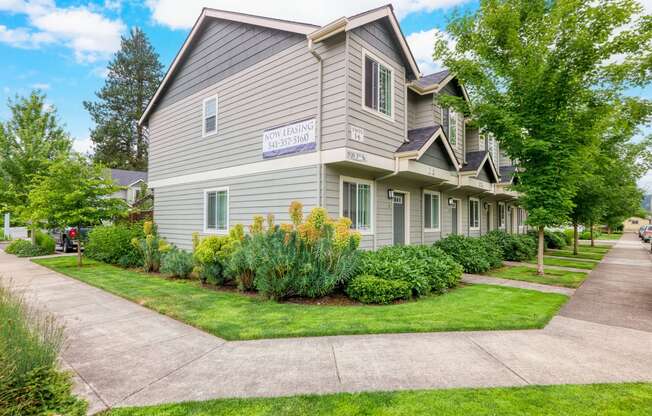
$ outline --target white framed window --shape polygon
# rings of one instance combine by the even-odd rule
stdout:
[[[202,132],[202,136],[205,137],[217,133],[218,100],[217,96],[209,97],[203,100]]]
[[[204,233],[227,233],[229,228],[229,187],[224,187],[222,188],[204,190]]]
[[[491,156],[494,163],[494,164],[498,165],[498,158],[499,146],[497,140],[496,140],[494,135],[490,133],[488,133],[486,137],[487,137],[487,149],[489,152]]]
[[[362,82],[363,102],[362,104],[363,108],[385,118],[390,118],[393,122],[394,94],[394,73],[390,65],[387,64],[369,52],[363,50],[363,73]]]
[[[348,218],[352,221],[351,228],[359,231],[364,234],[371,234],[373,223],[373,182],[369,180],[340,176],[340,216]]]
[[[441,215],[441,196],[439,192],[433,191],[424,191],[423,198],[424,227],[424,231],[429,232],[433,232],[440,231]]]
[[[499,202],[498,205],[498,227],[504,229],[506,224],[506,215],[505,204]]]
[[[469,198],[469,228],[472,230],[480,230],[480,200],[473,198]]]
[[[451,145],[456,145],[457,141],[458,131],[458,122],[457,124],[458,117],[457,113],[453,109],[449,108],[448,113],[449,120],[448,121],[448,130],[449,128],[448,137]]]

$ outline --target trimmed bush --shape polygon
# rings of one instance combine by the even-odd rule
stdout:
[[[96,227],[91,230],[88,236],[88,241],[84,247],[84,254],[89,258],[106,263],[119,265],[123,267],[141,267],[143,264],[143,259],[140,251],[135,250],[131,242],[134,238],[139,239],[144,237],[142,224],[134,225],[117,225]]]
[[[57,368],[57,358],[64,342],[63,328],[51,316],[27,307],[22,298],[4,287],[0,286],[0,361],[0,415],[62,415],[81,416],[86,414],[87,403],[72,395],[72,379],[69,373],[59,372]]]
[[[158,236],[156,225],[151,221],[145,221],[142,226],[144,238],[133,238],[131,241],[132,246],[137,249],[142,258],[142,265],[145,272],[160,272],[161,256],[172,247],[163,239]]]
[[[36,245],[40,248],[43,253],[48,254],[53,254],[55,251],[56,243],[53,237],[41,231],[37,230],[35,236]]]
[[[47,255],[53,253],[53,250],[48,252],[49,248],[44,248],[37,245],[33,245],[31,241],[25,240],[19,239],[21,240],[15,240],[11,243],[5,248],[5,252],[9,254],[13,254],[19,257],[31,257]]]
[[[461,264],[465,273],[482,273],[491,269],[493,265],[499,263],[495,257],[498,252],[497,250],[487,251],[487,246],[485,242],[479,238],[467,237],[459,235],[451,235],[436,242],[435,246],[441,249],[453,258],[457,263]]]
[[[189,278],[194,266],[193,258],[192,254],[175,247],[162,255],[161,266],[160,271],[171,276],[181,278]]]
[[[363,303],[384,304],[388,304],[398,300],[410,298],[412,291],[410,285],[405,281],[384,279],[370,275],[360,275],[352,279],[349,283],[346,289],[347,295],[351,298],[359,301]]]
[[[574,230],[572,229],[565,229],[564,232],[566,243],[567,246],[570,246],[574,244]]]
[[[483,237],[488,243],[500,250],[500,254],[503,260],[512,261],[524,261],[533,258],[536,254],[536,242],[530,235],[514,235],[501,230],[493,230]]]
[[[200,241],[197,245],[194,252],[193,257],[198,266],[197,271],[202,282],[220,285],[224,284],[230,277],[226,272],[226,268],[232,254],[240,243],[239,239],[228,236],[208,236]]]
[[[432,292],[441,293],[456,285],[462,277],[462,267],[441,250],[432,246],[424,246],[414,245],[412,246],[388,246],[375,251],[369,251],[361,253],[358,270],[361,275],[372,275],[387,280],[399,280],[408,283],[412,294],[416,296],[425,296]]]
[[[544,232],[544,236],[545,248],[550,249],[563,249],[566,245],[566,235],[561,231],[553,231],[545,229]],[[527,234],[535,238],[535,241],[538,241],[538,231],[534,230],[530,230]]]

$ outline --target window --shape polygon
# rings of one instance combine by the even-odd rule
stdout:
[[[352,222],[351,228],[364,232],[371,232],[372,206],[372,182],[364,180],[349,178],[341,178],[341,215],[350,219]]]
[[[440,194],[437,192],[426,191],[424,194],[424,229],[428,231],[440,231]]]
[[[503,203],[499,203],[498,206],[498,224],[499,228],[505,228],[506,221],[506,217],[505,204]]]
[[[203,117],[202,134],[204,137],[213,134],[217,133],[217,120],[218,102],[217,97],[211,97],[203,100]]]
[[[476,229],[476,230],[480,228],[480,211],[479,209],[480,203],[478,199],[469,199],[469,225],[470,229]]]
[[[204,231],[207,233],[226,233],[228,230],[228,221],[229,201],[228,188],[223,188],[221,189],[209,190],[205,191],[205,199],[204,203],[205,219]]]
[[[517,208],[517,224],[519,227],[522,226],[523,222],[523,209],[521,208]]]
[[[451,145],[456,145],[458,128],[457,123],[457,114],[453,109],[448,109],[448,118],[449,116],[448,125],[449,130],[448,137]]]
[[[364,107],[371,109],[387,117],[392,117],[393,97],[393,73],[389,66],[382,63],[378,60],[369,56],[365,52],[364,59]]]
[[[497,166],[498,162],[498,144],[493,134],[489,133],[487,135],[487,149],[489,152],[492,158],[493,161]]]

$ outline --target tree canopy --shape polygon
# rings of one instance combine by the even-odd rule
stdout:
[[[162,64],[144,32],[138,28],[133,28],[128,37],[122,37],[120,49],[108,65],[108,74],[104,86],[96,94],[97,102],[84,101],[84,106],[90,114],[95,125],[91,133],[91,140],[94,145],[94,159],[108,167],[125,169],[146,170],[148,157],[148,141],[147,132],[137,123],[147,106],[149,98],[153,96],[162,78]]]

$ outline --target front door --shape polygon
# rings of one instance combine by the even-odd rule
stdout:
[[[487,229],[486,231],[488,232],[492,230],[493,226],[492,207],[493,206],[489,205],[487,206],[486,217],[486,222],[485,222]]]
[[[394,245],[405,245],[405,214],[406,194],[394,191],[393,210],[393,227]]]
[[[459,216],[458,209],[458,200],[453,200],[453,204],[451,207],[451,216],[452,230],[452,234],[458,234],[458,225],[459,221],[458,214]]]

